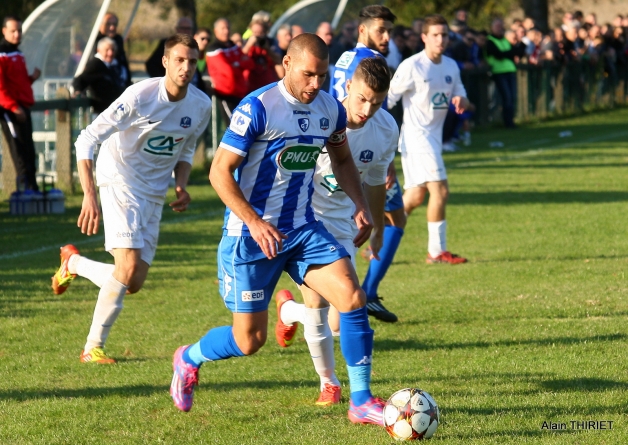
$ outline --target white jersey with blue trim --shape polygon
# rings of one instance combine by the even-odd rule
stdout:
[[[393,161],[397,147],[399,136],[398,128],[394,119],[387,111],[379,109],[360,129],[347,129],[347,137],[353,158],[360,175],[362,182],[372,186],[376,186],[385,184],[389,164]],[[316,218],[322,221],[327,229],[336,237],[353,238],[358,228],[352,218],[355,211],[355,205],[346,193],[339,187],[332,170],[329,156],[324,153],[319,156],[314,177],[314,185],[313,206]]]
[[[403,152],[407,149],[417,152],[442,154],[442,137],[443,127],[451,99],[456,96],[466,97],[466,91],[461,81],[459,68],[454,60],[443,55],[440,63],[436,64],[427,57],[425,50],[417,54],[408,58],[401,63],[391,81],[387,99],[389,107],[393,107],[401,97],[403,106],[403,122],[399,144],[399,151]]]
[[[347,96],[346,85],[346,81],[352,78],[355,70],[362,59],[373,57],[384,57],[380,53],[367,47],[363,43],[358,43],[354,49],[349,51],[345,51],[338,60],[332,70],[332,76],[330,84],[330,94],[338,100],[342,100]]]
[[[219,146],[245,158],[235,172],[235,178],[245,198],[262,219],[273,224],[281,231],[286,233],[316,220],[311,204],[312,196],[314,190],[312,180],[317,158],[326,144],[331,150],[346,143],[346,113],[342,104],[321,90],[311,104],[303,104],[288,92],[282,80],[255,91],[242,100],[234,111],[228,128]],[[226,236],[250,236],[249,229],[240,218],[227,207],[223,229]]]
[[[96,178],[98,186],[117,186],[125,188],[145,199],[158,203],[163,203],[174,167],[180,160],[191,164],[196,147],[196,142],[207,126],[211,116],[211,101],[207,95],[189,84],[185,98],[172,103],[168,98],[164,76],[145,80],[132,85],[85,129],[80,134],[75,144],[78,159],[88,159],[87,153],[92,153],[97,145],[101,144],[96,164]]]

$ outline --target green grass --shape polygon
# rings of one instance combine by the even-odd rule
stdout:
[[[375,393],[385,397],[405,386],[418,386],[433,394],[442,411],[442,422],[432,442],[452,444],[628,444],[627,299],[628,238],[625,231],[628,218],[628,109],[532,125],[512,131],[495,129],[476,132],[471,148],[446,156],[451,189],[448,217],[449,248],[471,260],[459,267],[425,265],[427,227],[423,208],[412,215],[397,258],[381,288],[387,307],[401,316],[394,326],[375,321],[375,357],[372,386]],[[220,234],[222,208],[215,194],[200,176],[190,190],[195,202],[186,215],[165,211],[158,252],[144,289],[129,298],[106,346],[119,363],[114,366],[86,366],[77,362],[91,319],[97,289],[87,280],[77,279],[63,297],[50,294],[49,279],[57,266],[58,246],[74,241],[85,255],[101,261],[112,261],[102,248],[103,237],[84,238],[75,227],[81,197],[70,197],[64,216],[9,217],[5,202],[0,208],[0,444],[166,443],[253,444],[389,444],[392,440],[377,426],[354,426],[346,419],[347,378],[342,357],[337,353],[338,373],[345,386],[344,404],[328,409],[316,408],[317,382],[300,328],[295,346],[284,350],[275,345],[271,332],[276,317],[272,311],[270,342],[254,357],[205,364],[192,412],[185,414],[175,410],[168,393],[172,353],[178,345],[195,341],[211,327],[230,323],[230,313],[224,308],[217,290],[215,253]],[[571,420],[614,420],[611,431],[576,431],[569,428]],[[567,431],[541,431],[542,422],[568,423]],[[505,148],[489,148],[490,141],[503,141]],[[358,257],[359,275],[366,272],[366,263]],[[558,138],[563,129],[574,132],[571,138]],[[295,288],[286,276],[279,287]]]

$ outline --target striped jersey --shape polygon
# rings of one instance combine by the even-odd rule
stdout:
[[[380,53],[367,47],[363,43],[358,43],[354,49],[350,51],[345,51],[338,60],[332,70],[332,76],[330,90],[330,94],[338,100],[342,100],[347,96],[346,85],[346,81],[352,78],[355,70],[362,59],[373,57],[383,57]]]
[[[286,233],[316,220],[311,204],[314,189],[312,179],[317,159],[324,146],[331,150],[346,143],[346,113],[342,104],[321,90],[311,104],[303,104],[288,92],[282,80],[259,89],[247,96],[234,111],[228,128],[219,146],[245,158],[236,170],[234,177],[246,199],[261,218]],[[250,236],[249,229],[240,218],[227,207],[223,231],[226,236]]]

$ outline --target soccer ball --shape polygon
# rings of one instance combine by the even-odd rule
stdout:
[[[387,401],[383,411],[384,423],[386,430],[390,436],[397,440],[417,440],[428,439],[432,437],[436,430],[440,421],[440,415],[438,406],[430,394],[420,389],[414,388],[407,388],[395,392]]]

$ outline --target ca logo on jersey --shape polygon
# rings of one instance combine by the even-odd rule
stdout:
[[[175,148],[186,138],[182,137],[177,137],[177,135],[160,134],[148,139],[145,146],[143,147],[143,151],[154,155],[163,156],[173,156]]]
[[[305,132],[308,130],[309,126],[309,119],[307,118],[299,118],[298,121],[299,126],[302,131]]]
[[[186,116],[181,118],[180,125],[183,128],[189,128],[191,125],[191,118]]]
[[[320,185],[326,189],[331,193],[337,192],[338,191],[342,191],[342,190],[338,184],[334,174],[332,173],[333,174],[324,175],[322,178],[322,182],[321,180]]]
[[[431,100],[434,109],[448,109],[449,102],[446,93],[435,93]]]
[[[366,163],[372,162],[374,153],[370,150],[365,150],[360,153],[359,159],[361,162]]]
[[[295,145],[295,146],[288,147],[278,153],[276,160],[279,167],[292,172],[306,172],[311,170],[315,167],[321,148],[318,146]]]

